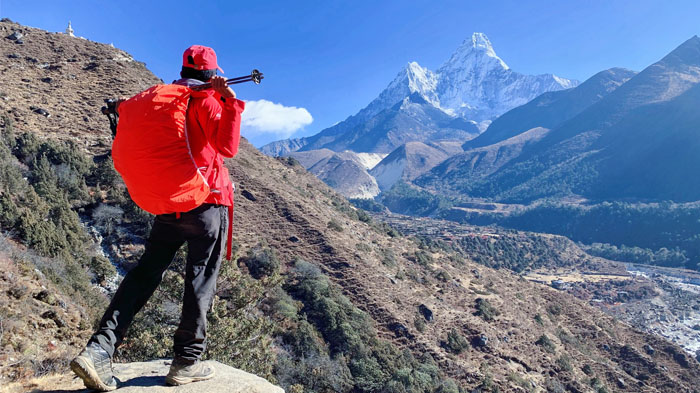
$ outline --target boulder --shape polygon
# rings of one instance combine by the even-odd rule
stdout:
[[[270,383],[262,378],[214,361],[210,361],[217,372],[212,379],[175,387],[165,386],[165,376],[168,372],[170,365],[170,360],[153,360],[155,361],[114,364],[115,377],[119,380],[117,393],[156,393],[160,392],[179,393],[284,393],[283,389]],[[78,379],[66,378],[65,384],[56,384],[49,390],[34,390],[35,393],[83,392],[82,387],[82,381]]]
[[[429,322],[433,320],[433,311],[424,304],[420,304],[419,307],[419,311],[425,319],[425,320]]]
[[[13,41],[17,41],[22,39],[24,35],[20,32],[18,31],[14,31],[14,32],[6,37],[8,39]]]
[[[652,355],[652,357],[655,353],[655,350],[651,345],[645,344],[643,348],[648,355]]]

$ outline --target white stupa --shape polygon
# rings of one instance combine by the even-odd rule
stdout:
[[[73,28],[72,27],[70,20],[67,29],[66,27],[65,34],[66,34],[72,37],[75,37]]]

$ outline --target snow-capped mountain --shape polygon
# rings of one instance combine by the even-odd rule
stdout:
[[[478,124],[482,132],[492,120],[511,109],[524,104],[543,93],[575,87],[580,82],[559,77],[551,74],[536,75],[525,75],[514,71],[498,56],[486,35],[482,33],[474,33],[471,38],[465,40],[449,59],[435,72],[421,66],[416,62],[409,62],[376,98],[355,115],[311,137],[272,142],[261,149],[264,153],[272,155],[281,155],[292,151],[325,148],[340,151],[353,148],[349,145],[335,143],[336,139],[343,138],[343,134],[350,132],[356,133],[361,129],[376,131],[376,127],[367,127],[367,123],[376,123],[375,117],[392,108],[409,96],[419,96],[428,104],[453,118]],[[400,141],[394,148],[407,141]],[[369,148],[368,152],[378,150]]]
[[[436,72],[438,81],[435,93],[438,97],[440,107],[460,116],[479,123],[492,120],[511,109],[524,104],[546,92],[576,87],[580,82],[559,77],[551,74],[533,75],[525,75],[512,70],[495,52],[491,43],[484,33],[474,33],[470,39],[464,41],[454,54]]]
[[[471,38],[466,40],[435,73],[414,62],[408,63],[378,97],[356,115],[360,119],[365,120],[385,109],[389,108],[411,94],[418,94],[431,104],[450,114],[480,123],[487,122],[516,107],[524,104],[545,92],[567,89],[578,86],[579,82],[550,74],[534,75],[521,74],[512,70],[495,52],[491,43],[484,33],[474,33]]]
[[[356,114],[337,124],[309,137],[274,142],[262,147],[263,152],[270,155],[288,155],[295,151],[306,152],[328,149],[337,152],[347,151],[383,154],[393,153],[391,163],[387,161],[371,173],[364,173],[336,164],[339,160],[328,161],[333,164],[315,172],[335,188],[346,194],[370,196],[377,190],[368,191],[366,177],[377,176],[382,189],[386,189],[399,179],[410,179],[418,174],[418,167],[426,171],[451,155],[427,147],[435,143],[464,143],[484,131],[491,121],[507,111],[524,104],[544,93],[572,88],[578,86],[578,81],[561,78],[551,74],[527,75],[513,71],[496,53],[489,39],[482,33],[474,33],[470,39],[465,40],[446,62],[435,72],[421,66],[416,62],[409,62],[376,98]],[[423,149],[405,148],[419,146]],[[407,164],[419,160],[419,164]],[[358,192],[358,184],[362,186]]]

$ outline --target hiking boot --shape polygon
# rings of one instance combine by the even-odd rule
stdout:
[[[214,368],[206,362],[198,361],[192,364],[173,361],[168,374],[165,380],[167,384],[175,386],[209,379],[213,377],[215,373]]]
[[[97,343],[90,343],[76,358],[71,361],[70,366],[73,372],[82,379],[86,387],[94,390],[103,391],[108,391],[115,390],[117,387],[113,374],[111,358],[107,352]]]

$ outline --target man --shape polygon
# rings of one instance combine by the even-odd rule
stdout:
[[[196,45],[184,51],[181,79],[173,83],[193,87],[210,81],[212,89],[192,92],[186,115],[186,123],[189,147],[198,168],[212,167],[206,180],[212,191],[202,205],[190,211],[157,215],[143,254],[138,264],[123,279],[100,323],[98,329],[89,341],[87,346],[71,363],[72,370],[82,379],[88,388],[104,391],[117,389],[113,376],[111,360],[115,350],[122,341],[133,318],[154,292],[177,251],[186,242],[188,246],[185,285],[181,320],[174,336],[174,358],[166,380],[167,384],[176,385],[208,379],[215,375],[212,367],[200,361],[206,346],[206,314],[211,305],[225,240],[228,232],[229,259],[233,200],[233,187],[222,157],[233,157],[237,152],[239,143],[241,115],[244,109],[244,102],[237,99],[234,91],[225,84],[225,78],[216,75],[217,69],[223,72],[217,63],[216,55],[212,48]]]

